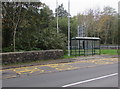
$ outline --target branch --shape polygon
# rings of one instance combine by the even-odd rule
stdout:
[[[8,12],[7,13],[6,7],[3,3],[2,5],[5,11],[11,20],[13,24],[14,23],[11,17]]]

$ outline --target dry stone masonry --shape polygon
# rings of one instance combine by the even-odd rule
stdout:
[[[1,53],[0,55],[2,55],[2,63],[5,64],[14,63],[23,62],[32,61],[41,60],[45,59],[43,60],[50,59],[58,59],[62,57],[64,55],[63,50],[43,50],[41,51],[35,51],[21,52],[15,52],[5,53]]]

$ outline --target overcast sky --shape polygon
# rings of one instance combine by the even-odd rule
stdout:
[[[85,11],[86,10],[92,8],[90,9],[100,8],[102,10],[103,7],[108,6],[112,7],[117,10],[115,11],[118,11],[118,3],[120,0],[70,0],[70,14],[73,16],[79,14],[77,13],[81,13]],[[56,4],[56,0],[39,0],[49,6],[51,10],[52,8],[53,12],[55,12]],[[68,0],[58,0],[58,5],[62,4],[63,3],[65,9],[68,10]]]

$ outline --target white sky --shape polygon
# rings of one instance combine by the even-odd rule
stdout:
[[[100,8],[102,11],[103,7],[108,6],[109,6],[113,8],[117,10],[115,11],[118,11],[118,3],[120,0],[70,0],[70,14],[73,16],[79,14],[77,13],[81,13],[85,11],[86,10],[91,8],[92,9]],[[55,12],[56,4],[56,0],[39,0],[49,6],[51,10],[52,8],[53,12]],[[58,0],[58,5],[62,4],[62,2],[64,7],[67,11],[68,9],[68,0]]]

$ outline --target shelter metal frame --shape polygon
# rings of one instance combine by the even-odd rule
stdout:
[[[100,55],[101,54],[100,43],[100,38],[96,37],[74,37],[71,39],[71,43],[70,50],[71,55],[77,56],[80,55],[78,56],[82,55],[86,56],[87,55],[96,55],[96,54]]]

